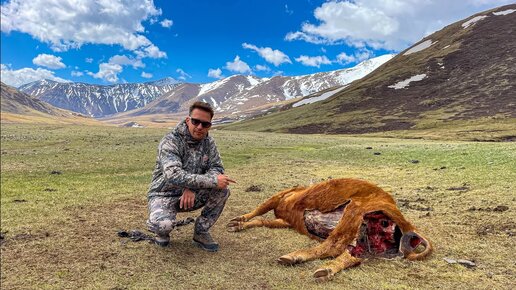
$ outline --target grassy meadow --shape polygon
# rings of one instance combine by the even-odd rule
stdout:
[[[191,244],[192,224],[173,231],[171,247],[163,249],[144,241],[136,243],[117,237],[117,230],[145,229],[146,210],[146,192],[154,166],[158,142],[169,129],[160,128],[125,128],[98,126],[1,124],[1,289],[278,289],[512,289],[516,284],[516,206],[516,142],[476,142],[389,138],[240,132],[213,130],[228,174],[238,181],[222,215],[212,232],[222,248],[216,253],[205,252]],[[293,186],[339,177],[355,177],[375,182],[392,193],[405,216],[433,242],[436,251],[428,260],[413,262],[402,259],[389,260],[371,259],[359,266],[337,274],[333,280],[323,284],[316,283],[311,275],[323,261],[318,260],[291,267],[280,266],[274,261],[280,256],[298,249],[313,246],[316,242],[291,230],[258,228],[236,233],[226,232],[225,225],[230,219],[249,211],[277,191]],[[442,258],[465,259],[475,262],[476,267],[470,268],[457,264],[449,264]],[[198,215],[199,211],[177,216],[181,218]],[[254,184],[261,191],[245,191]]]

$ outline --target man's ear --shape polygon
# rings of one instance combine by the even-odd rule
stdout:
[[[188,123],[190,119],[190,118],[188,115],[185,119],[185,123],[186,121]]]

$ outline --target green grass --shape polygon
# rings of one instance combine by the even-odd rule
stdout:
[[[441,288],[510,289],[516,282],[514,245],[515,241],[516,143],[441,141],[368,137],[358,137],[213,131],[228,174],[238,181],[223,213],[212,232],[222,247],[218,253],[203,252],[191,244],[192,226],[186,226],[173,233],[172,247],[164,249],[145,243],[124,242],[115,235],[118,229],[145,229],[146,212],[146,192],[155,162],[157,143],[168,130],[106,127],[22,125],[1,125],[1,231],[6,233],[2,246],[1,283],[3,289],[27,288],[146,289],[299,289],[303,288],[330,289],[412,289]],[[282,267],[274,259],[294,250],[315,245],[317,243],[288,229],[254,229],[238,233],[226,233],[224,226],[229,219],[249,211],[277,191],[297,184],[304,185],[329,178],[354,177],[370,180],[391,191],[396,200],[409,201],[410,206],[400,206],[401,211],[435,244],[435,254],[425,261],[387,260],[369,260],[358,267],[341,272],[330,283],[316,284],[311,275],[324,261],[314,261],[294,267]],[[445,263],[444,257],[474,260],[478,266],[473,269]],[[471,207],[491,209],[500,205],[509,206],[507,211],[471,211]],[[250,185],[260,185],[262,192],[245,192]],[[449,190],[464,185],[468,190]],[[194,216],[200,213],[195,212],[178,216]],[[421,211],[428,206],[432,211]]]

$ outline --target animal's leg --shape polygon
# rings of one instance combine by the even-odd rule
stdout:
[[[325,281],[331,279],[334,275],[342,270],[355,266],[361,263],[362,259],[351,256],[351,255],[347,249],[341,255],[327,263],[322,267],[315,271],[313,275],[316,280],[320,282]]]
[[[338,255],[330,246],[326,241],[312,248],[298,250],[283,256],[282,256],[277,260],[279,264],[286,265],[291,265],[308,261],[316,259],[320,259]]]
[[[290,265],[311,260],[340,256],[347,248],[357,238],[361,224],[363,220],[363,213],[361,208],[356,206],[353,201],[347,205],[341,218],[335,229],[331,233],[329,237],[323,242],[317,246],[309,249],[304,249],[293,252],[283,256],[278,259],[279,264]]]
[[[246,222],[232,221],[228,224],[228,231],[233,232],[241,231],[245,229],[256,227],[280,228],[287,228],[291,226],[288,223],[282,219],[266,220],[268,219],[257,219]]]
[[[260,216],[276,208],[280,201],[281,201],[282,197],[291,192],[302,189],[304,188],[290,188],[292,189],[285,190],[278,193],[273,196],[264,202],[255,209],[249,213],[243,215],[232,219],[231,222],[235,221],[238,222],[245,222],[257,216]]]

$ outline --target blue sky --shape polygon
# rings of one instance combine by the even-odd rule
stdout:
[[[278,75],[301,75],[350,67],[366,59],[388,53],[401,51],[425,36],[451,23],[475,13],[512,2],[503,0],[425,1],[406,0],[386,1],[375,0],[331,1],[300,0],[292,1],[270,0],[250,1],[209,1],[71,0],[2,1],[1,40],[2,81],[15,86],[42,78],[100,84],[150,81],[168,77],[189,82],[209,82],[235,74],[252,74],[263,78]]]

